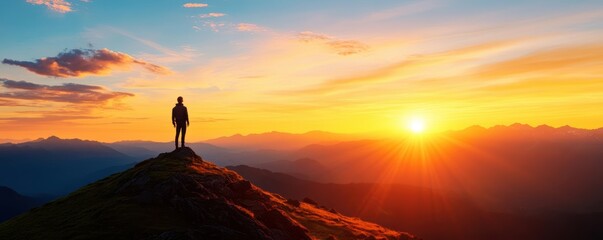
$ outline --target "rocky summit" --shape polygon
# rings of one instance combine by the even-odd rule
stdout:
[[[395,231],[351,217],[343,216],[333,209],[328,209],[309,199],[300,201],[287,199],[256,187],[236,173],[203,160],[189,148],[181,148],[173,152],[161,154],[155,158],[144,161],[129,170],[113,175],[86,186],[63,198],[57,200],[0,224],[0,239],[145,239],[154,240],[199,239],[226,239],[230,240],[269,239],[297,240],[316,239],[414,239],[413,235]]]

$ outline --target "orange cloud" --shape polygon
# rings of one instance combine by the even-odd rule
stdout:
[[[64,13],[70,12],[72,11],[70,3],[64,0],[27,0],[27,2],[32,4],[39,5],[44,5],[49,9],[57,12]]]
[[[199,3],[186,3],[182,5],[184,6],[182,7],[189,8],[201,8],[209,6],[207,5],[209,4]]]
[[[516,45],[516,41],[493,41],[445,51],[421,55],[414,55],[406,57],[404,60],[361,73],[355,73],[348,76],[335,78],[307,88],[280,92],[286,95],[294,94],[309,95],[324,94],[336,92],[343,92],[365,87],[369,84],[392,82],[407,78],[415,78],[420,75],[425,74],[429,75],[438,72],[442,72],[442,66],[468,59],[473,59],[485,54],[498,51]],[[324,41],[324,39],[330,39],[330,37],[321,35],[312,34],[304,34],[303,41],[309,37],[310,41]],[[458,68],[462,65],[458,64],[455,66]],[[423,75],[420,79],[426,79]],[[450,76],[446,78],[450,79]]]
[[[133,64],[137,64],[154,73],[161,74],[165,74],[170,73],[170,70],[164,67],[146,62],[135,58],[127,54],[110,50],[105,48],[100,50],[86,49],[73,49],[70,51],[60,53],[55,57],[50,57],[38,59],[32,62],[28,61],[20,61],[9,59],[4,59],[1,63],[12,65],[21,66],[32,72],[36,73],[40,75],[58,77],[79,77],[87,75],[100,75],[109,73],[115,67],[126,67]]]
[[[101,86],[66,83],[59,85],[46,85],[23,81],[17,81],[6,79],[0,79],[0,105],[7,110],[15,110],[11,112],[6,111],[7,115],[0,117],[0,123],[12,126],[28,134],[38,134],[45,131],[49,134],[53,134],[58,130],[71,132],[76,135],[81,133],[78,127],[102,124],[108,120],[113,120],[112,125],[117,124],[119,119],[112,116],[109,112],[114,111],[124,112],[124,110],[132,110],[122,101],[126,98],[133,98],[135,94],[113,91]]]
[[[227,14],[221,13],[210,13],[206,14],[202,14],[198,16],[201,18],[212,18],[225,16]]]
[[[87,104],[102,105],[112,100],[117,100],[126,97],[135,96],[131,93],[119,92],[114,92],[100,86],[86,85],[70,83],[66,83],[62,85],[54,86],[38,84],[24,81],[17,81],[5,79],[0,79],[0,85],[4,91],[0,92],[0,99],[4,102],[8,102],[16,100],[37,101],[64,102],[74,104]]]
[[[255,24],[247,23],[241,23],[237,24],[236,28],[238,31],[247,32],[255,32],[264,31],[265,29]]]
[[[553,72],[566,73],[571,72],[576,73],[583,72],[587,69],[593,70],[600,69],[599,65],[603,64],[603,44],[586,44],[588,45],[574,46],[540,51],[509,60],[487,65],[480,68],[476,74],[482,77],[503,77],[524,74],[536,74],[540,73],[549,74]]]
[[[217,32],[221,31],[219,30],[225,27],[227,25],[224,23],[219,23],[211,21],[207,21],[202,24],[206,27],[209,27],[212,31]]]

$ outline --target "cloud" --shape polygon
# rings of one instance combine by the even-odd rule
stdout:
[[[75,105],[65,107],[56,109],[39,111],[17,111],[12,114],[14,116],[0,118],[0,122],[8,126],[17,127],[22,127],[30,131],[34,131],[47,130],[50,123],[54,127],[59,126],[56,124],[63,124],[72,127],[77,125],[81,125],[81,123],[75,123],[74,120],[78,121],[83,120],[101,119],[103,117],[97,116],[92,116],[90,108],[82,107]]]
[[[101,31],[107,30],[112,33],[116,33],[136,41],[158,52],[159,53],[139,53],[138,56],[146,60],[153,62],[165,63],[184,62],[189,62],[194,60],[199,54],[196,49],[195,49],[190,46],[181,46],[181,49],[177,50],[169,48],[151,40],[140,37],[133,34],[117,28],[111,27],[106,28],[101,28]]]
[[[16,101],[5,99],[0,98],[0,106],[22,106],[16,102]]]
[[[169,69],[137,59],[127,54],[114,51],[105,48],[100,50],[88,49],[74,49],[60,53],[55,57],[49,57],[37,59],[33,62],[27,61],[21,61],[9,59],[4,59],[1,63],[23,67],[30,71],[40,75],[58,77],[79,77],[89,75],[102,75],[110,73],[114,67],[127,67],[133,64],[139,65],[154,73],[161,74],[166,74],[171,73]]]
[[[0,100],[7,102],[18,100],[29,100],[34,101],[38,100],[56,102],[63,102],[75,104],[87,104],[102,105],[110,101],[122,99],[122,98],[134,96],[134,94],[122,92],[114,92],[100,86],[86,85],[70,83],[54,86],[38,84],[24,81],[17,81],[6,79],[0,79]]]
[[[211,21],[207,21],[203,23],[203,26],[208,27],[213,31],[215,32],[219,32],[220,30],[221,29],[225,27],[227,25],[224,23],[220,23]]]
[[[299,40],[307,43],[317,41],[327,41],[333,39],[333,37],[323,34],[316,33],[308,31],[304,31],[297,34],[297,36]]]
[[[297,33],[297,38],[301,41],[307,43],[320,43],[325,45],[332,49],[337,54],[345,56],[355,54],[366,51],[369,49],[368,45],[358,41],[354,40],[342,40],[323,34],[316,33],[308,31]]]
[[[182,7],[189,8],[201,8],[209,6],[207,5],[209,4],[201,3],[186,3],[182,5],[184,6]]]
[[[39,5],[45,5],[48,9],[61,13],[65,13],[70,12],[72,11],[71,4],[68,2],[64,0],[27,0],[27,2],[32,4]]]
[[[52,114],[44,114],[39,117],[12,117],[0,118],[0,121],[7,125],[14,126],[26,126],[31,127],[32,125],[47,124],[53,122],[61,122],[69,120],[79,120],[96,119],[100,119],[101,117],[90,116],[84,115],[69,115],[65,114],[63,115],[59,112]]]
[[[204,21],[203,23],[203,27],[209,28],[213,31],[215,32],[219,32],[222,30],[230,31],[251,32],[261,32],[266,31],[266,29],[262,27],[255,24],[247,23],[240,23],[236,24],[220,22],[208,21]],[[199,30],[202,28],[196,27],[198,28],[192,27],[195,29]]]
[[[247,23],[240,23],[236,25],[236,29],[239,31],[246,32],[257,32],[264,31],[265,29],[255,24]]]
[[[476,44],[448,50],[420,55],[411,55],[400,61],[398,61],[362,72],[358,72],[340,77],[336,77],[307,88],[281,92],[281,94],[288,95],[297,94],[315,96],[318,94],[326,94],[350,92],[365,88],[368,86],[376,86],[399,81],[412,82],[404,79],[422,79],[422,81],[433,78],[440,72],[442,67],[448,65],[453,65],[458,68],[464,67],[460,62],[467,62],[468,59],[476,59],[485,57],[516,45],[517,41],[510,40],[508,41],[495,41]],[[330,37],[322,35],[308,34],[305,39],[308,41],[324,41],[320,39],[329,39]],[[451,75],[447,75],[443,83],[437,84],[442,86],[446,83],[454,82]]]
[[[603,44],[596,44],[585,44],[577,46],[567,46],[536,51],[519,57],[482,66],[477,71],[478,76],[486,78],[499,78],[520,75],[524,75],[531,76],[541,74],[544,76],[551,75],[574,73],[573,74],[588,72],[595,73],[603,62]]]
[[[359,53],[368,50],[368,46],[367,45],[357,41],[351,40],[334,40],[336,41],[331,41],[327,42],[327,46],[328,45],[333,49],[340,55],[345,55],[343,56]]]
[[[222,17],[226,15],[227,14],[221,13],[215,13],[211,12],[213,13],[203,14],[199,15],[200,18],[213,18]]]

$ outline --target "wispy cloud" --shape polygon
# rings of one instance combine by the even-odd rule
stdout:
[[[5,124],[9,124],[12,126],[30,126],[33,124],[47,124],[53,122],[61,122],[69,120],[79,120],[94,119],[98,119],[102,117],[83,115],[85,114],[80,115],[74,114],[76,115],[71,115],[64,113],[59,112],[61,111],[57,111],[53,113],[41,113],[41,116],[37,117],[12,117],[0,118],[0,120]]]
[[[497,78],[524,75],[532,76],[538,74],[547,75],[552,73],[567,74],[569,73],[576,74],[584,73],[586,69],[593,74],[603,62],[603,44],[586,44],[578,46],[568,46],[551,49],[542,50],[516,58],[490,64],[480,67],[477,73],[478,76],[486,78]],[[601,74],[603,71],[599,71]]]
[[[205,21],[204,23],[203,21],[203,26],[206,27],[210,28],[211,30],[215,32],[219,32],[220,30],[226,26],[228,26],[224,23],[217,22],[211,21]]]
[[[300,41],[308,43],[319,43],[324,44],[333,50],[338,54],[343,56],[355,54],[365,51],[369,49],[368,45],[356,40],[343,40],[323,34],[316,33],[308,31],[303,32],[299,33],[298,32],[297,37]]]
[[[236,25],[236,29],[239,31],[246,32],[256,32],[265,31],[266,29],[258,25],[250,23],[240,23]]]
[[[40,75],[58,77],[79,77],[89,75],[104,75],[110,73],[113,68],[120,68],[128,67],[134,64],[139,65],[154,73],[161,74],[171,73],[169,69],[165,67],[149,63],[124,53],[113,51],[105,48],[100,50],[88,49],[74,49],[60,53],[55,57],[48,57],[37,59],[33,62],[29,61],[21,61],[9,59],[4,59],[1,63],[23,67],[30,71]]]
[[[222,13],[218,13],[212,12],[213,13],[202,14],[198,16],[201,18],[213,18],[222,17],[226,15],[227,14]]]
[[[73,11],[71,7],[71,3],[68,2],[64,0],[27,0],[27,2],[32,4],[39,5],[45,5],[48,9],[61,13],[65,13]]]
[[[100,119],[103,117],[91,115],[92,109],[75,105],[49,110],[35,111],[19,111],[13,112],[13,115],[9,117],[4,117],[0,118],[1,123],[16,127],[28,127],[27,130],[39,131],[47,128],[48,124],[53,124],[53,127],[57,127],[60,125],[66,125],[70,127],[73,127],[77,125],[81,125],[81,123],[75,123],[75,121]]]
[[[401,81],[403,79],[424,78],[423,74],[430,76],[438,71],[433,70],[440,68],[445,65],[465,61],[494,53],[503,49],[510,48],[518,43],[515,41],[496,41],[477,44],[435,53],[413,56],[409,56],[405,59],[398,62],[362,73],[355,73],[349,76],[343,77],[338,77],[321,83],[312,87],[290,91],[282,92],[286,95],[296,94],[307,95],[328,94],[330,93],[351,91],[379,84],[385,84],[389,82]],[[322,35],[315,36],[311,39],[324,39]],[[462,64],[456,64],[459,68],[463,66]]]
[[[20,104],[16,101],[11,100],[7,99],[4,99],[0,98],[0,106],[22,106],[24,105]]]
[[[132,97],[134,94],[122,92],[114,92],[100,86],[78,84],[72,83],[67,83],[55,86],[39,84],[23,81],[17,81],[6,79],[0,79],[0,99],[7,103],[16,100],[45,101],[70,103],[73,104],[82,104],[103,105],[110,101],[117,100],[127,97]]]
[[[159,43],[133,34],[124,30],[112,27],[106,28],[101,28],[101,31],[107,31],[111,33],[116,33],[136,41],[158,52],[159,53],[147,53],[145,52],[137,54],[140,57],[148,61],[163,63],[184,62],[191,61],[200,54],[197,51],[197,50],[189,46],[183,46],[178,50],[167,47]],[[194,25],[192,29],[201,30],[201,28],[196,29]],[[92,29],[88,31],[96,31]]]
[[[208,6],[208,4],[202,3],[187,3],[183,4],[183,7],[188,8],[203,8]]]
[[[309,43],[309,42],[320,41],[327,41],[332,39],[333,37],[324,34],[320,34],[308,31],[304,31],[297,34],[298,39],[301,41]]]
[[[267,30],[267,29],[258,25],[250,23],[241,23],[235,24],[226,22],[206,21],[202,21],[203,27],[208,28],[215,32],[228,31],[251,32],[262,32]],[[201,30],[201,28],[197,26],[193,26],[193,28],[197,30]],[[208,17],[200,17],[203,18],[210,18]]]

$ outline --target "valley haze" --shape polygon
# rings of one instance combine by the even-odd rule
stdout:
[[[409,134],[392,137],[380,137],[319,132],[296,134],[273,132],[243,136],[237,135],[200,142],[190,143],[189,147],[202,154],[204,159],[236,171],[254,184],[292,199],[314,199],[329,209],[376,222],[400,231],[410,232],[427,239],[464,239],[468,237],[495,239],[527,239],[543,236],[552,239],[562,239],[570,236],[586,239],[603,234],[593,224],[603,219],[603,194],[598,190],[603,188],[603,179],[599,172],[603,165],[603,129],[586,130],[566,126],[555,128],[544,125],[534,127],[519,123],[511,125],[486,128],[473,126],[460,131],[451,131],[420,136]],[[109,143],[75,139],[61,139],[55,136],[23,143],[0,145],[1,185],[30,196],[48,196],[45,201],[60,197],[84,185],[131,168],[138,162],[173,150],[172,142],[124,141]],[[35,161],[55,156],[51,166],[44,166]],[[28,177],[27,183],[13,180],[20,177]],[[22,167],[10,159],[20,158]],[[457,222],[443,227],[440,222]]]

